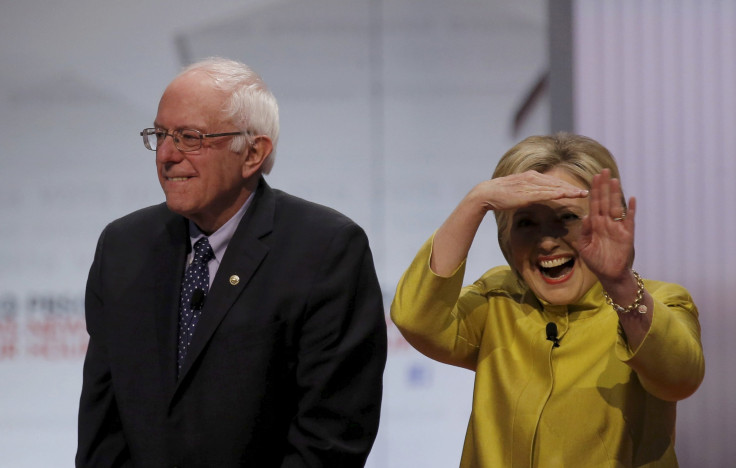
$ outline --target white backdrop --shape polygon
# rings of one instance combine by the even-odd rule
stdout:
[[[575,119],[578,131],[602,141],[616,156],[622,168],[622,181],[628,196],[638,196],[636,268],[645,276],[683,284],[689,289],[699,307],[706,362],[705,382],[694,396],[678,405],[678,437],[676,447],[682,467],[732,467],[736,458],[736,407],[733,396],[736,380],[734,369],[736,318],[732,297],[736,277],[736,223],[733,218],[736,208],[736,157],[736,2],[729,0],[575,0]]]
[[[210,1],[178,0],[109,2],[72,0],[52,9],[40,0],[0,4],[0,218],[0,423],[0,467],[71,466],[76,443],[76,413],[86,337],[82,301],[85,280],[97,238],[106,223],[130,211],[163,200],[155,175],[153,154],[142,146],[138,132],[152,123],[161,91],[186,61],[221,54],[245,61],[260,71],[280,101],[282,134],[276,165],[269,181],[273,186],[337,208],[358,221],[369,234],[387,307],[398,279],[419,247],[472,185],[489,176],[499,156],[519,138],[511,134],[511,119],[546,66],[545,15],[543,0],[441,2],[437,0],[357,1]],[[368,467],[446,467],[458,464],[472,395],[472,373],[434,363],[411,350],[391,326],[382,425]],[[469,278],[502,261],[491,220],[470,259]],[[524,132],[547,132],[544,102],[527,119]]]

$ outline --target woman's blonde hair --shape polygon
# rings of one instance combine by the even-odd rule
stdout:
[[[564,170],[581,181],[586,187],[590,187],[594,176],[606,168],[610,170],[612,178],[620,178],[618,169],[615,159],[607,149],[595,140],[584,136],[561,132],[553,135],[539,136],[532,136],[523,140],[507,151],[502,157],[497,165],[492,178],[496,178],[525,172],[531,170],[544,173],[554,168],[559,168]],[[497,224],[499,245],[508,263],[512,265],[509,240],[512,212],[508,210],[498,210],[494,212]]]

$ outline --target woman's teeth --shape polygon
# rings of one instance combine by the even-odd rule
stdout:
[[[551,268],[559,266],[564,264],[570,261],[571,257],[559,257],[561,258],[557,258],[549,260],[543,260],[539,262],[539,265],[543,268]]]

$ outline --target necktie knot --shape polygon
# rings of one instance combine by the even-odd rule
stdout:
[[[211,247],[207,237],[201,237],[194,245],[193,263],[207,263],[214,258],[214,253]]]

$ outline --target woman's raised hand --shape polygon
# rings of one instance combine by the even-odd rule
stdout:
[[[555,200],[565,198],[582,198],[588,196],[588,191],[552,176],[533,171],[528,171],[523,173],[506,176],[484,181],[476,185],[463,199],[435,234],[430,264],[433,271],[442,276],[449,276],[461,263],[466,258],[479,226],[489,210],[508,210],[520,208],[537,202]]]
[[[556,200],[564,198],[582,198],[588,196],[588,191],[553,176],[532,170],[518,174],[514,174],[485,181],[475,186],[469,195],[479,199],[486,210],[507,210],[520,208],[538,202]]]
[[[606,169],[593,178],[590,193],[589,214],[584,218],[580,237],[576,247],[586,264],[597,277],[604,283],[629,277],[633,261],[634,243],[634,222],[636,210],[636,201],[634,197],[630,199],[628,209],[624,206],[623,196],[619,180],[610,178],[610,170]]]

